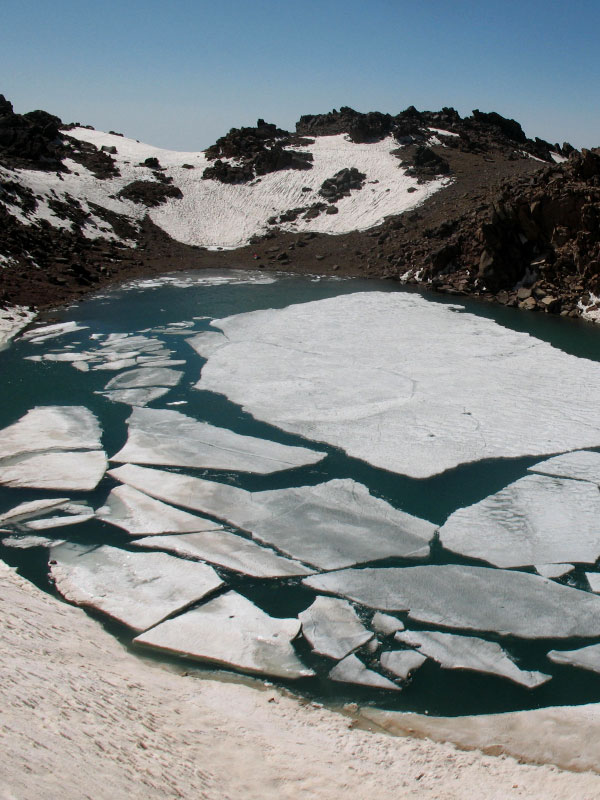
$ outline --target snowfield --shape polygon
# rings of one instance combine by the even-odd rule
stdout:
[[[88,237],[118,238],[108,223],[100,219],[89,202],[139,221],[148,213],[153,221],[173,238],[187,244],[211,248],[233,249],[247,244],[252,236],[267,232],[269,218],[294,208],[305,207],[325,200],[318,194],[322,183],[342,169],[354,167],[366,175],[364,187],[337,201],[338,214],[323,214],[312,220],[299,219],[279,225],[283,230],[338,234],[367,229],[382,223],[387,216],[399,214],[417,206],[450,180],[445,178],[418,185],[416,178],[407,177],[399,159],[389,152],[399,147],[393,136],[372,144],[354,144],[344,135],[317,137],[312,145],[292,149],[313,154],[313,167],[308,170],[282,170],[262,176],[247,184],[231,185],[201,178],[204,170],[211,163],[202,152],[190,153],[166,150],[123,137],[83,128],[74,128],[67,135],[97,146],[116,147],[115,161],[121,175],[115,178],[99,179],[81,165],[69,159],[64,162],[71,172],[62,174],[28,170],[0,170],[1,177],[19,181],[36,195],[38,208],[27,216],[17,204],[9,205],[9,211],[27,225],[44,219],[57,228],[68,228],[72,223],[59,217],[50,206],[52,200],[64,200],[66,195],[77,200],[89,217],[83,231]],[[183,199],[170,199],[154,209],[117,197],[118,192],[133,181],[156,181],[153,170],[142,163],[149,157],[157,158],[164,172],[182,192]]]

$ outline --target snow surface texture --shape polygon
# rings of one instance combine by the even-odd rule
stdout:
[[[171,620],[167,621],[135,639],[135,643],[249,672],[288,679],[296,679],[313,675],[313,671],[305,667],[296,655],[291,642],[299,632],[300,624],[297,619],[273,618],[236,592],[230,591],[201,606]]]
[[[387,503],[370,495],[366,487],[349,479],[337,479],[318,485],[259,492],[251,492],[222,483],[126,464],[109,472],[112,477],[164,501],[209,514],[250,533],[261,542],[276,547],[284,554],[322,569],[334,569],[391,557],[416,559],[427,557],[435,528],[433,524],[395,509]]]
[[[600,637],[600,598],[595,595],[560,585],[538,576],[515,571],[457,565],[417,566],[407,568],[351,569],[305,578],[302,582],[315,591],[341,596],[371,608],[394,612],[407,611],[410,619],[442,627],[510,635],[528,639],[547,638]]]
[[[172,557],[164,553],[133,553],[108,546],[94,548],[73,544],[64,544],[52,549],[50,571],[59,592],[68,600],[77,604],[95,608],[137,631],[143,631],[174,613],[203,598],[224,584],[210,566]]]
[[[92,213],[85,228],[86,235],[112,238],[116,235],[105,222],[96,219],[87,201],[140,221],[148,213],[153,221],[175,239],[190,244],[213,248],[235,248],[247,244],[251,237],[268,230],[267,219],[290,209],[324,201],[318,193],[322,183],[343,168],[355,167],[367,175],[364,187],[337,202],[339,212],[334,215],[323,214],[315,219],[284,223],[279,227],[292,231],[311,231],[336,234],[365,229],[378,225],[388,216],[402,213],[420,204],[430,195],[448,183],[448,178],[421,184],[406,175],[398,158],[390,153],[399,146],[391,136],[378,143],[354,144],[344,135],[316,137],[314,144],[293,149],[312,153],[314,160],[311,170],[284,170],[267,174],[247,185],[229,185],[201,178],[204,169],[211,164],[202,152],[192,153],[164,150],[123,137],[76,127],[68,135],[100,147],[104,145],[116,147],[115,161],[122,176],[99,181],[83,167],[67,159],[66,164],[73,172],[64,175],[62,180],[46,173],[17,170],[17,179],[42,197],[37,211],[27,217],[16,207],[9,210],[25,222],[46,219],[57,228],[69,225],[53,214],[48,204],[54,193],[60,196],[67,192],[80,201],[83,209]],[[155,181],[152,170],[139,164],[149,157],[157,157],[164,172],[183,193],[183,199],[170,199],[159,207],[149,209],[142,205],[116,198],[117,193],[134,180]],[[184,168],[183,164],[193,165],[194,169]]]
[[[492,458],[545,454],[600,444],[597,399],[600,389],[600,364],[569,355],[527,334],[511,331],[494,322],[462,311],[460,306],[437,304],[413,294],[369,292],[353,294],[284,308],[246,313],[215,321],[229,341],[209,354],[197,388],[222,393],[256,417],[316,441],[326,441],[378,467],[420,478],[434,475],[463,463]],[[556,375],[561,374],[561,392],[556,392]]]
[[[266,440],[238,434],[226,429],[195,420],[179,412],[172,410],[135,408],[128,422],[128,439],[123,448],[110,459],[117,462],[198,468],[227,469],[265,474],[315,463],[324,457],[324,453],[300,447],[291,447]]]
[[[474,505],[456,510],[441,528],[439,534],[441,544],[450,551],[506,568],[569,562],[592,564],[600,557],[600,493],[595,483],[533,474],[521,479]]]

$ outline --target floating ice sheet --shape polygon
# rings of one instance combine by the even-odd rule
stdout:
[[[144,387],[154,387],[158,386],[167,387],[171,387],[177,385],[181,379],[182,375],[180,371],[162,367],[140,367],[122,373],[111,379],[106,385],[105,390],[111,390],[130,389]]]
[[[600,493],[596,485],[588,482],[532,474],[521,479],[474,505],[459,509],[450,516],[439,532],[440,542],[447,549],[471,558],[481,559],[500,567],[514,567],[567,562],[594,563],[600,555]]]
[[[368,669],[356,655],[349,655],[338,663],[329,673],[329,677],[334,681],[365,686],[372,688],[398,691],[399,687],[391,681],[378,673]]]
[[[342,596],[369,607],[385,611],[408,611],[410,619],[440,627],[494,633],[525,638],[560,638],[600,636],[600,598],[592,594],[567,587],[535,575],[515,571],[458,565],[352,569],[307,578],[302,581],[313,590]]]
[[[311,676],[313,672],[302,664],[295,653],[291,641],[298,633],[301,624],[295,619],[284,619],[271,617],[242,596],[230,591],[182,615],[163,623],[135,639],[136,643],[246,672],[287,679],[294,679]]]
[[[595,644],[578,649],[567,651],[552,650],[548,654],[548,658],[553,662],[557,664],[576,667],[595,672],[600,674],[600,644]]]
[[[138,409],[133,410],[128,422],[128,438],[125,446],[110,459],[117,462],[200,468],[226,469],[266,474],[281,470],[315,463],[325,457],[324,453],[300,447],[291,447],[266,440],[240,434],[202,422],[197,421],[177,411],[162,409]]]
[[[413,650],[397,650],[395,651],[388,651],[381,653],[380,662],[382,668],[403,680],[407,680],[411,673],[419,669],[428,658],[421,653]]]
[[[589,481],[600,486],[600,452],[580,450],[560,455],[534,465],[528,471],[554,476]]]
[[[319,485],[252,493],[229,485],[132,465],[126,465],[109,471],[111,476],[159,499],[215,516],[234,526],[250,532],[263,543],[271,545],[287,555],[321,569],[333,569],[391,557],[424,558],[429,554],[429,543],[435,531],[433,524],[395,509],[384,501],[371,496],[365,486],[348,479],[331,481]]]
[[[102,479],[107,467],[106,457],[103,451],[95,450],[82,452],[50,452],[20,456],[0,461],[0,484],[13,488],[32,488],[61,491],[67,490],[78,491],[92,491]]]
[[[474,637],[427,631],[406,631],[395,634],[396,641],[419,649],[419,652],[439,663],[445,669],[463,669],[497,675],[529,688],[535,688],[550,680],[551,676],[538,672],[524,671],[518,668],[505,651],[496,643]]]
[[[200,563],[182,560],[163,553],[134,553],[107,546],[92,548],[70,543],[53,548],[50,571],[59,592],[68,600],[79,605],[92,607],[123,623],[136,631],[143,631],[176,612],[199,600],[221,587],[223,583],[211,567]]]
[[[50,450],[80,450],[100,448],[100,429],[97,419],[87,408],[80,406],[38,406],[29,411],[16,422],[0,431],[0,460],[22,454]]]
[[[222,526],[205,518],[193,515],[165,504],[127,485],[117,487],[111,491],[104,506],[97,511],[98,517],[109,523],[125,530],[130,534],[144,536],[212,530],[220,529]]]
[[[485,459],[547,453],[600,445],[600,424],[595,423],[600,385],[600,364],[571,356],[525,333],[510,331],[491,320],[460,311],[460,307],[436,303],[415,294],[368,292],[336,297],[275,310],[257,311],[214,321],[229,341],[209,355],[197,388],[222,393],[258,418],[316,441],[327,441],[376,466],[420,478],[437,474],[460,464]],[[560,391],[556,391],[556,374],[561,374]]]
[[[238,535],[222,531],[207,531],[182,535],[158,536],[137,540],[134,545],[169,551],[184,556],[204,560],[233,571],[259,579],[282,578],[310,575],[314,572],[297,561],[280,556],[274,552]]]
[[[353,608],[347,601],[335,598],[321,596],[316,598],[310,607],[298,615],[302,625],[302,633],[314,652],[320,655],[339,660],[353,652],[373,638],[373,633],[363,626]]]

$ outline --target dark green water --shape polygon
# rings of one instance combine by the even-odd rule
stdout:
[[[185,360],[183,381],[166,395],[149,405],[159,408],[172,407],[188,415],[238,432],[290,444],[315,445],[251,417],[221,395],[193,389],[203,362],[185,342],[186,336],[210,328],[210,320],[246,311],[273,308],[360,291],[401,291],[389,282],[322,280],[283,276],[273,283],[244,283],[169,285],[115,290],[51,314],[59,321],[75,320],[87,328],[38,345],[20,339],[0,355],[0,373],[3,379],[3,399],[0,405],[0,428],[12,423],[35,405],[85,405],[97,415],[103,429],[103,444],[109,457],[124,445],[129,408],[96,394],[115,373],[101,371],[79,372],[66,362],[30,362],[24,358],[73,345],[75,352],[95,346],[91,334],[148,332],[164,341],[175,359]],[[574,704],[600,700],[600,677],[583,671],[551,665],[544,656],[555,642],[529,643],[505,638],[500,641],[524,668],[553,674],[553,680],[534,692],[500,679],[467,672],[443,670],[429,661],[401,693],[383,694],[333,683],[325,677],[331,663],[315,658],[300,645],[300,655],[319,672],[319,677],[295,684],[296,689],[319,699],[373,701],[388,707],[442,714],[479,713],[557,704]],[[454,509],[477,502],[526,474],[527,468],[541,458],[498,459],[461,466],[429,479],[417,480],[394,474],[349,457],[336,448],[319,444],[329,455],[319,464],[266,476],[198,470],[195,474],[256,490],[321,483],[332,478],[349,477],[366,485],[371,491],[402,510],[441,524]],[[587,359],[600,360],[600,327],[576,321],[517,311],[460,299],[468,311],[493,319],[508,328],[532,334],[566,352]],[[257,581],[220,571],[229,584],[273,616],[293,616],[310,605],[315,596],[296,581]],[[0,556],[44,589],[53,591],[47,580],[47,551],[43,548],[21,550],[0,546]],[[81,525],[50,531],[50,535],[84,543],[107,543],[127,548],[127,538],[115,528],[96,520]],[[0,512],[29,499],[49,496],[53,493],[0,488]],[[93,493],[70,493],[98,507],[116,483],[106,477]],[[182,321],[194,323],[180,335],[158,333],[153,330]],[[446,563],[460,560],[435,546],[429,563]],[[113,633],[128,642],[128,632],[112,623],[104,623]],[[583,588],[582,569],[564,581]],[[457,303],[438,296],[430,296],[432,302]],[[166,406],[181,400],[186,405]],[[573,647],[587,642],[572,642]]]

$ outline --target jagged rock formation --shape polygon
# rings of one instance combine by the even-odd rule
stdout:
[[[206,168],[203,174],[204,178],[217,180],[224,183],[246,183],[261,175],[284,169],[310,169],[312,158],[310,154],[288,149],[291,144],[303,144],[302,138],[291,136],[288,132],[278,128],[273,124],[258,119],[256,127],[233,128],[206,151],[207,158],[215,163],[211,166]],[[234,163],[227,161],[222,159],[231,159]]]

